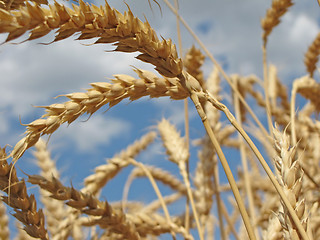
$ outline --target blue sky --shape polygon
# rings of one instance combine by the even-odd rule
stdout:
[[[60,94],[84,91],[93,82],[105,81],[114,74],[127,74],[135,76],[131,66],[149,70],[154,69],[150,65],[140,62],[134,58],[137,54],[104,52],[113,49],[112,45],[102,45],[86,46],[71,38],[46,46],[37,43],[50,42],[53,38],[53,33],[41,39],[16,45],[8,43],[0,46],[0,86],[0,146],[8,144],[12,146],[21,139],[25,128],[18,122],[27,123],[41,117],[43,111],[32,106],[47,105],[64,99],[53,99]],[[68,126],[64,125],[53,134],[49,142],[49,147],[67,185],[71,180],[75,187],[82,188],[81,180],[92,173],[94,168],[144,134],[163,117],[170,119],[183,133],[183,102],[166,99],[150,99],[146,97],[131,103],[126,101],[104,113],[106,107],[96,113],[87,121],[85,116]],[[272,1],[227,1],[207,0],[197,1],[185,0],[180,2],[180,13],[226,70],[228,74],[237,73],[245,75],[253,73],[262,78],[261,28],[260,21]],[[268,46],[268,60],[277,66],[281,80],[289,84],[296,78],[305,74],[303,56],[308,46],[319,31],[319,8],[316,1],[299,0],[284,17],[281,24],[271,34]],[[147,0],[128,0],[127,2],[134,14],[143,20],[145,16],[157,33],[165,38],[171,38],[177,43],[175,17],[161,1],[162,17],[157,5],[150,1],[154,11],[150,10]],[[159,139],[137,160],[149,164],[153,164],[172,169],[172,165],[167,161]],[[122,186],[129,171],[125,171],[118,180],[107,187],[104,196],[111,201],[121,199]],[[201,122],[190,103],[191,139],[202,137],[204,132]],[[18,166],[30,175],[38,172],[29,151],[18,161]],[[192,44],[197,44],[182,26],[182,40],[184,53]],[[109,4],[122,12],[128,9],[122,0],[110,0]],[[212,68],[212,63],[207,59],[204,66],[204,75],[208,76]],[[130,197],[141,199],[146,196],[134,190],[136,195],[130,193]],[[196,160],[196,150],[193,150],[191,157],[194,165]],[[23,36],[14,42],[22,42],[27,36]],[[99,6],[104,1],[93,1]],[[1,42],[5,39],[6,35],[0,35]],[[315,79],[319,78],[319,74],[315,73]],[[144,187],[149,183],[143,182]]]

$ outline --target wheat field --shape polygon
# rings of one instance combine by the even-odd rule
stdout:
[[[287,82],[280,78],[281,67],[274,64],[269,60],[268,47],[273,31],[278,28],[284,15],[288,14],[295,3],[290,0],[273,0],[260,20],[261,33],[261,76],[254,74],[247,75],[228,73],[225,69],[178,12],[179,5],[184,2],[150,1],[150,12],[170,11],[176,19],[177,42],[164,35],[157,33],[147,19],[137,17],[128,4],[125,12],[118,11],[106,2],[92,4],[81,0],[73,2],[59,2],[12,0],[0,0],[0,34],[5,37],[2,46],[16,47],[42,39],[50,39],[41,48],[74,40],[72,44],[84,44],[88,50],[98,45],[112,47],[104,53],[118,57],[125,54],[146,65],[120,66],[126,72],[113,72],[113,77],[105,81],[93,80],[82,90],[66,92],[61,88],[53,103],[46,105],[47,99],[40,99],[44,104],[37,106],[37,114],[28,124],[19,119],[23,134],[14,146],[6,145],[0,148],[0,240],[17,239],[102,239],[201,239],[262,239],[266,240],[289,239],[320,240],[320,212],[319,201],[320,177],[318,173],[320,160],[319,135],[320,86],[316,79],[318,58],[320,53],[320,34],[307,46],[302,61],[305,66],[304,74]],[[93,169],[85,169],[87,163],[77,162],[85,171],[86,176],[78,183],[72,180],[73,176],[64,176],[52,156],[60,152],[58,147],[51,149],[51,139],[59,132],[68,130],[63,127],[79,123],[88,124],[97,115],[107,118],[111,111],[121,107],[124,102],[129,103],[126,108],[134,108],[133,104],[147,98],[151,101],[164,98],[184,105],[184,128],[180,129],[167,118],[151,119],[152,124],[143,127],[145,131],[131,143],[125,146],[120,140],[115,148],[120,150],[113,155],[106,153],[104,162],[88,157],[88,162],[97,163]],[[180,30],[183,25],[196,45],[185,46]],[[151,148],[156,142],[160,142],[163,150],[160,163],[151,159],[158,148]],[[28,160],[31,155],[38,170],[32,171],[20,167],[20,163]],[[123,184],[112,185],[112,181],[125,173]],[[140,109],[136,114],[141,118],[152,117]],[[62,153],[59,158],[68,167],[68,156]],[[121,190],[121,196],[114,201],[109,201],[112,195]],[[210,73],[204,72],[205,61],[210,63]],[[132,192],[139,191],[146,193],[134,199]],[[194,121],[201,130],[194,137]],[[141,161],[139,157],[145,153],[149,161]],[[191,122],[190,107],[197,117]],[[127,129],[123,127],[123,138],[125,143]],[[147,186],[135,184],[142,179]],[[86,132],[94,139],[96,132]],[[110,125],[118,126],[116,121],[110,121]]]

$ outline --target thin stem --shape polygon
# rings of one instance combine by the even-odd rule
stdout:
[[[291,125],[291,139],[292,145],[295,145],[297,141],[296,138],[295,120],[295,100],[297,91],[297,87],[294,83],[292,88],[291,95],[290,111]]]
[[[214,183],[216,191],[215,195],[216,195],[217,206],[219,223],[220,231],[222,240],[226,240],[228,239],[226,233],[223,222],[223,215],[222,211],[223,203],[221,200],[220,192],[219,187],[219,175],[218,166],[216,161],[214,161],[214,173],[213,175],[214,179]]]
[[[271,116],[271,111],[269,93],[269,82],[267,68],[267,59],[266,46],[264,45],[262,46],[263,56],[263,68],[264,84],[265,100],[266,106],[267,118],[269,130],[270,135],[271,135],[273,126]]]
[[[173,223],[170,217],[169,211],[168,210],[164,201],[161,193],[152,175],[149,171],[143,164],[138,162],[131,158],[127,160],[130,161],[131,164],[142,169],[145,173],[149,180],[160,202],[164,212],[165,216],[167,220],[170,225]],[[172,230],[171,233],[172,235],[175,239],[175,234]]]
[[[243,168],[245,187],[245,191],[247,195],[248,199],[249,210],[252,222],[254,226],[255,232],[257,239],[260,239],[257,227],[255,227],[256,218],[255,213],[253,196],[252,191],[252,187],[250,183],[249,176],[248,164],[247,159],[245,147],[244,143],[241,137],[240,133],[238,133],[238,138],[240,142],[240,146],[239,147],[241,160]],[[238,97],[235,94],[234,98],[235,114],[240,126],[242,126],[240,104]]]
[[[225,218],[229,226],[231,232],[234,236],[236,240],[240,240],[234,227],[234,223],[231,220],[228,213],[225,205],[223,203],[222,205],[222,211]]]
[[[256,238],[252,227],[250,223],[249,217],[246,211],[245,206],[241,198],[237,185],[230,168],[228,163],[223,153],[218,141],[214,135],[214,134],[211,128],[204,111],[202,108],[197,95],[193,92],[191,92],[191,96],[190,97],[194,103],[199,115],[201,118],[205,128],[212,143],[218,155],[225,172],[230,185],[237,203],[238,205],[239,210],[243,219],[248,235],[251,240],[255,240]]]
[[[189,125],[188,106],[188,98],[184,99],[184,107],[185,127],[185,132],[186,146],[188,153],[189,151],[190,140],[189,131]],[[190,210],[189,206],[190,200],[187,196],[186,200],[185,215],[185,227],[187,232],[189,232],[190,226]],[[176,17],[177,34],[178,38],[178,43],[179,55],[182,56],[182,43],[180,26],[180,22],[178,17],[179,13]],[[187,176],[189,180],[189,170],[190,172],[189,163],[189,157],[185,163],[186,165]],[[179,5],[178,0],[174,0],[176,12],[178,13],[178,9]]]
[[[197,228],[200,240],[204,240],[203,234],[203,230],[202,230],[197,212],[194,201],[191,189],[190,183],[186,170],[185,166],[186,166],[184,161],[180,161],[179,163],[179,167],[181,174],[182,175],[186,186],[188,197],[190,201],[192,209],[196,223]]]

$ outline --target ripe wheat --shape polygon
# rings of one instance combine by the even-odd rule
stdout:
[[[31,2],[19,0],[0,0],[0,34],[7,34],[5,45],[29,33],[26,42],[43,37],[53,31],[57,32],[51,44],[78,34],[77,40],[92,40],[92,44],[113,44],[117,52],[137,52],[137,59],[153,65],[160,76],[150,71],[134,68],[137,77],[116,73],[109,82],[92,82],[90,88],[83,92],[70,93],[58,96],[69,99],[63,103],[55,103],[48,106],[40,106],[45,113],[30,123],[24,125],[26,129],[25,134],[7,155],[5,148],[0,148],[0,188],[5,194],[1,196],[0,209],[0,239],[10,240],[9,222],[4,203],[14,210],[13,216],[22,224],[18,229],[23,229],[29,236],[41,239],[63,240],[68,238],[105,240],[128,239],[133,240],[160,239],[164,233],[176,238],[178,234],[184,239],[214,239],[215,231],[220,230],[219,237],[224,240],[231,238],[240,239],[320,239],[320,212],[319,201],[320,177],[319,173],[320,155],[319,141],[320,123],[316,117],[320,108],[319,95],[320,89],[314,75],[319,54],[319,34],[308,49],[304,60],[308,75],[294,80],[292,90],[278,77],[277,66],[267,64],[266,46],[272,30],[280,23],[280,19],[293,4],[291,0],[273,0],[262,21],[263,61],[264,75],[263,80],[254,75],[244,76],[239,74],[227,75],[201,42],[204,51],[215,64],[212,72],[206,80],[202,67],[206,56],[193,45],[183,57],[178,55],[176,47],[170,39],[159,40],[156,32],[147,21],[143,22],[134,15],[128,5],[128,11],[122,14],[107,3],[99,7],[81,0],[70,8],[58,2],[49,5],[46,0],[39,0]],[[47,147],[41,136],[54,134],[63,123],[71,124],[84,114],[93,115],[102,107],[117,107],[123,100],[136,101],[145,96],[152,98],[167,97],[174,101],[191,98],[208,134],[189,143],[175,126],[164,118],[150,131],[119,153],[110,157],[83,180],[83,188],[79,190],[72,186],[67,188],[61,179],[63,174],[58,171]],[[24,153],[34,146],[33,154],[41,171],[39,175],[27,173],[27,183],[39,186],[39,200],[33,195],[28,195],[26,181],[18,178],[15,164],[17,160],[24,161]],[[162,142],[168,160],[176,166],[166,169],[151,161],[147,165],[139,161],[139,154],[156,140]],[[129,194],[135,178],[147,178],[151,183],[157,197],[149,202],[131,200]],[[127,182],[124,186],[122,202],[107,201],[102,190],[125,169],[129,172]],[[255,110],[259,107],[265,111],[269,126],[269,133],[256,117],[245,100],[250,100]],[[309,101],[301,110],[294,107],[297,93]],[[241,162],[235,177],[228,164],[229,160]],[[226,173],[229,183],[220,182],[221,163]],[[224,78],[231,85],[231,92],[226,92],[223,84]],[[236,152],[235,156],[224,155],[230,148]],[[274,163],[273,173],[264,159]],[[229,108],[222,103],[231,100],[233,104]],[[197,154],[197,162],[188,162],[193,156]],[[256,139],[254,144],[247,133],[252,134]],[[38,201],[42,202],[43,209],[37,209]],[[173,167],[180,171],[180,175],[173,173]],[[21,232],[16,239],[26,239]],[[258,126],[253,126],[249,113]],[[193,147],[198,147],[198,152],[194,155]],[[184,20],[173,10],[185,25]],[[85,235],[90,227],[90,236]],[[162,190],[167,187],[166,196]],[[164,1],[172,10],[171,4]],[[254,145],[260,142],[259,149]],[[221,112],[225,113],[228,123]],[[8,164],[10,157],[14,161]]]

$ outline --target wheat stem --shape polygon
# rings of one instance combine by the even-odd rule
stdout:
[[[255,224],[256,220],[254,205],[254,202],[252,192],[252,187],[249,178],[249,174],[248,165],[245,147],[244,143],[242,140],[240,133],[238,131],[238,137],[240,144],[239,148],[240,152],[240,155],[243,168],[245,185],[245,191],[247,195],[248,199],[249,210],[251,218],[255,231],[256,236],[258,240],[260,239],[258,231]],[[240,126],[242,126],[240,104],[239,100],[237,96],[234,96],[234,105],[236,118],[238,121]],[[236,79],[235,77],[235,81],[238,81],[237,77]],[[239,84],[234,84],[237,85]]]
[[[173,225],[169,212],[164,201],[161,193],[152,175],[149,171],[143,164],[138,162],[133,159],[129,159],[129,162],[133,165],[140,168],[144,171],[150,182],[157,196],[161,203],[165,216],[167,220],[170,225]],[[175,234],[172,230],[171,233],[174,237],[175,239]]]
[[[255,235],[253,230],[247,213],[244,204],[242,200],[238,189],[234,178],[229,166],[229,165],[215,136],[214,135],[209,123],[203,110],[201,106],[198,98],[196,94],[195,93],[191,93],[191,98],[194,103],[199,115],[201,118],[203,122],[205,128],[216,151],[219,157],[227,177],[235,198],[237,202],[239,209],[240,212],[247,230],[249,237],[252,240],[256,240]]]

